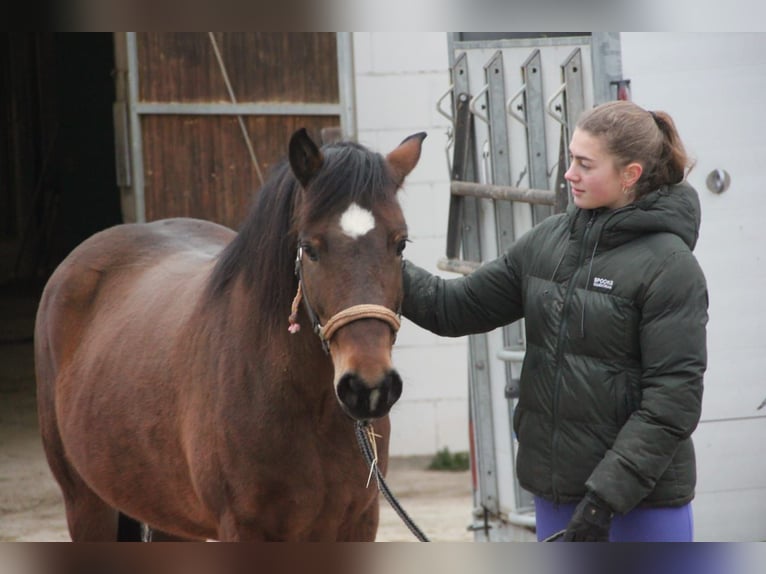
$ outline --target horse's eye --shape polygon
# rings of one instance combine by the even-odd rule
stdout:
[[[303,251],[306,255],[311,261],[318,261],[318,255],[316,251],[312,245],[308,244],[304,244],[301,246]]]
[[[403,239],[398,242],[396,251],[398,256],[401,256],[405,248],[408,241],[408,239]]]

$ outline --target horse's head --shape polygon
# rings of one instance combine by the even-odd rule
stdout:
[[[290,166],[302,189],[296,199],[294,224],[298,241],[296,266],[306,309],[334,364],[336,396],[346,413],[358,420],[374,419],[387,414],[402,393],[402,380],[392,366],[391,351],[399,325],[398,314],[402,299],[402,254],[407,241],[407,226],[395,194],[418,161],[425,133],[410,136],[385,157],[352,143],[339,144],[319,149],[303,129],[291,137],[289,149]]]

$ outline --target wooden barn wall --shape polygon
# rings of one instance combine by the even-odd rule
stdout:
[[[216,39],[236,97],[241,102],[292,102],[339,103],[336,33],[259,33],[217,33]],[[139,66],[142,79],[139,95],[142,100],[188,102],[229,101],[229,96],[207,33],[140,33],[138,37]]]
[[[243,221],[254,193],[260,188],[260,182],[254,169],[235,116],[154,116],[143,117],[142,128],[144,133],[145,205],[147,222],[167,217],[186,216],[212,220],[235,229]],[[306,127],[317,142],[321,128],[338,125],[338,118],[330,116],[249,116],[244,119],[264,176],[287,152],[287,143],[292,133],[300,127]]]
[[[236,229],[244,218],[252,195],[261,186],[236,117],[232,115],[158,115],[142,115],[145,207],[147,221],[180,215],[209,219]],[[336,33],[217,33],[215,37],[238,103],[286,103],[339,104]],[[207,33],[138,33],[139,101],[157,103],[230,103],[230,98],[210,40]],[[286,154],[289,137],[298,127],[305,127],[318,142],[323,128],[341,125],[339,116],[313,116],[253,115],[243,117],[263,176]]]

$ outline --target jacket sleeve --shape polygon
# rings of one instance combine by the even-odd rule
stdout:
[[[467,276],[451,279],[446,279],[433,275],[408,261],[404,264],[404,299],[402,307],[403,315],[418,325],[438,335],[455,337],[488,331],[519,319],[523,314],[518,256],[521,242],[517,242],[506,254],[486,263]]]
[[[703,375],[706,368],[706,332],[708,301],[707,287],[703,273],[691,252],[677,252],[670,256],[649,286],[643,299],[640,338],[642,369],[640,405],[621,429],[614,444],[586,482],[586,486],[608,502],[616,512],[626,513],[637,505],[650,493],[667,468],[680,442],[690,437],[700,419],[703,388]]]

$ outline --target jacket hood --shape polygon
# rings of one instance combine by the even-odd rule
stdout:
[[[610,247],[630,241],[642,235],[665,232],[674,234],[681,238],[692,251],[698,241],[701,219],[701,211],[698,193],[689,183],[682,182],[671,186],[664,186],[636,201],[626,208],[603,214],[607,217],[599,242],[602,247]]]

